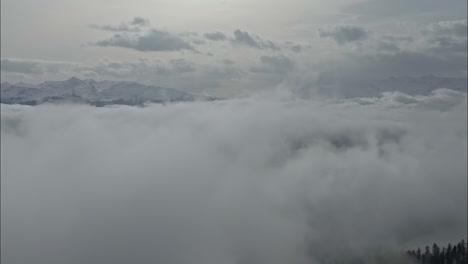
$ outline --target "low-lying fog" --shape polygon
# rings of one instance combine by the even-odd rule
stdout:
[[[1,106],[1,180],[2,260],[8,263],[64,264],[141,263],[239,264],[322,263],[331,256],[340,258],[437,242],[457,242],[467,234],[467,145],[466,94],[438,89],[433,95],[416,97],[390,92],[379,98],[303,101],[284,95],[209,102],[180,103],[139,107],[118,106],[99,108],[81,105]]]

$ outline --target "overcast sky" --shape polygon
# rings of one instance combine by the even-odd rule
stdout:
[[[180,89],[191,92],[228,96],[241,94],[245,91],[275,87],[285,82],[308,86],[319,83],[323,76],[333,76],[335,81],[379,79],[396,75],[432,75],[466,77],[466,27],[467,0],[288,0],[196,0],[79,0],[2,0],[1,19],[1,37],[2,81],[36,83],[47,80],[62,80],[74,76],[86,79],[130,80]]]
[[[467,95],[464,89],[410,85],[413,90],[425,90],[428,94],[384,90],[384,84],[359,96],[301,98],[295,94],[324,88],[330,91],[339,86],[355,91],[360,85],[397,76],[434,75],[453,78],[467,78],[467,0],[70,0],[1,0],[1,81],[35,83],[50,80],[64,80],[73,76],[83,79],[132,81],[233,99],[224,100],[150,104],[145,107],[117,106],[97,107],[73,104],[1,105],[1,151],[2,263],[60,264],[65,263],[110,263],[277,264],[321,264],[333,257],[346,259],[369,254],[460,241],[467,232]],[[451,79],[455,83],[464,83],[462,79]],[[433,76],[419,79],[432,80]]]

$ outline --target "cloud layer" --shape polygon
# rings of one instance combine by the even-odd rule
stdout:
[[[117,50],[93,48],[85,45],[82,49],[107,54],[82,63],[31,59],[20,59],[16,57],[2,57],[2,79],[11,82],[39,82],[49,80],[62,80],[72,77],[135,81],[147,84],[171,87],[194,93],[206,92],[218,97],[230,97],[279,86],[296,87],[308,96],[320,90],[320,94],[346,96],[373,96],[381,94],[378,83],[396,77],[400,78],[433,75],[438,77],[467,78],[467,20],[432,20],[419,23],[407,22],[400,24],[386,22],[372,26],[356,19],[355,24],[342,23],[318,25],[309,29],[309,35],[304,33],[304,38],[310,37],[310,42],[281,41],[243,29],[227,31],[180,31],[162,30],[151,25],[147,18],[137,17],[116,25],[109,24],[95,25],[91,27],[111,36],[94,42],[90,46],[117,47],[133,50],[133,55],[122,60],[114,59]],[[400,91],[414,90],[407,82]],[[442,85],[434,88],[454,88],[449,85]],[[320,38],[313,38],[310,33],[315,33]],[[332,40],[339,45],[329,45]],[[435,84],[425,83],[431,87]]]
[[[293,100],[287,96],[262,97],[206,103],[201,102],[149,106],[144,108],[124,107],[99,108],[64,105],[31,107],[2,105],[1,119],[2,229],[2,259],[7,263],[163,263],[321,263],[337,250],[344,256],[358,255],[368,250],[396,249],[413,242],[427,243],[439,239],[459,239],[466,231],[466,161],[467,157],[466,94],[441,90],[431,95],[418,97],[393,93],[375,99],[320,101]]]
[[[119,47],[132,49],[144,52],[152,51],[156,52],[167,51],[192,50],[201,55],[200,51],[195,51],[193,45],[204,45],[205,41],[201,38],[195,37],[199,34],[195,32],[175,33],[151,27],[150,20],[140,17],[136,17],[132,20],[118,25],[103,25],[91,24],[90,28],[104,31],[117,32],[112,37],[99,41],[90,44],[105,47]],[[289,41],[279,44],[270,40],[266,40],[257,35],[239,29],[233,30],[233,37],[229,38],[223,32],[216,32],[204,33],[203,37],[213,42],[222,41],[229,41],[235,45],[251,48],[278,51],[284,48],[296,52],[300,52],[302,48],[300,44]]]
[[[351,42],[359,41],[367,39],[370,33],[365,29],[361,27],[354,25],[327,25],[318,29],[318,36],[321,38],[331,38],[339,44],[345,44]]]
[[[3,58],[0,60],[1,70],[2,72],[13,73],[30,74],[34,74],[55,73],[68,72],[75,67],[78,67],[80,64],[76,63],[57,61],[31,60],[18,59],[16,58]]]
[[[146,52],[151,51],[169,51],[190,50],[194,49],[191,44],[180,37],[172,34],[166,31],[152,29],[144,35],[135,37],[128,35],[125,33],[119,33],[108,39],[96,42],[95,45],[105,47],[110,46],[134,49],[140,51]]]

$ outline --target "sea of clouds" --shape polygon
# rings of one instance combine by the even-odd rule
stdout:
[[[1,105],[1,250],[4,263],[70,264],[135,263],[245,264],[322,263],[331,258],[345,258],[384,250],[399,250],[409,246],[442,241],[455,242],[464,237],[467,231],[467,109],[466,94],[442,89],[428,96],[411,96],[399,93],[386,93],[377,98],[301,100],[285,94],[218,101],[148,105],[144,107],[114,106],[99,108],[83,105],[45,105],[37,106]]]

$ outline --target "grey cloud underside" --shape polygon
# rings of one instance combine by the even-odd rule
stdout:
[[[255,34],[250,33],[239,29],[236,29],[233,33],[233,37],[229,37],[224,34],[225,33],[219,32],[205,33],[204,36],[207,39],[213,41],[229,41],[233,44],[239,46],[243,46],[256,49],[260,49],[278,51],[285,49],[286,50],[290,50],[294,52],[302,52],[302,47],[300,44],[289,41],[285,41],[284,43],[280,43],[273,41],[265,39]]]
[[[298,53],[301,52],[303,48],[301,44],[293,43],[295,42],[286,41],[285,44],[286,48],[287,48],[293,51]]]
[[[145,28],[150,26],[150,22],[148,19],[140,17],[136,17],[131,20],[132,21],[126,22],[122,22],[121,24],[117,25],[104,25],[92,24],[89,26],[90,28],[104,31],[121,32],[132,32],[136,33],[141,31],[141,28]]]
[[[149,26],[150,24],[150,23],[149,19],[140,17],[135,17],[130,23],[131,25],[140,26]]]
[[[166,31],[162,31],[154,29],[152,29],[147,33],[139,36],[135,36],[124,33],[119,33],[110,38],[95,43],[93,44],[97,46],[108,47],[120,47],[125,48],[132,49],[144,52],[155,51],[172,51],[189,50],[194,51],[194,48],[189,42],[178,36],[170,33]]]
[[[100,41],[91,44],[104,47],[110,46],[128,48],[144,52],[151,51],[166,51],[189,50],[199,53],[192,45],[204,45],[205,41],[201,38],[197,38],[198,33],[194,32],[188,32],[176,34],[171,32],[159,30],[151,27],[148,19],[139,17],[135,17],[132,21],[118,25],[90,25],[90,28],[106,31],[117,32],[113,37]],[[262,49],[278,51],[284,48],[295,52],[299,52],[303,49],[300,44],[287,41],[283,44],[278,44],[272,41],[264,39],[254,34],[237,29],[233,33],[233,37],[229,37],[221,32],[212,32],[203,34],[204,38],[214,42],[221,41],[229,41],[235,45],[239,45],[257,49]]]
[[[274,43],[273,42],[268,40],[264,40],[257,36],[249,33],[249,32],[236,29],[233,33],[234,37],[231,41],[235,44],[244,45],[255,48],[262,49],[266,49],[279,50],[280,48]]]
[[[437,23],[433,23],[426,27],[422,29],[422,33],[428,38],[428,42],[433,45],[430,49],[435,53],[444,54],[451,53],[466,54],[467,50],[467,33],[468,31],[467,20],[460,20],[458,21],[441,21]]]
[[[213,33],[205,33],[204,36],[206,38],[213,41],[223,41],[227,39],[226,35],[220,32],[215,32]]]
[[[435,23],[430,24],[427,28],[423,30],[423,34],[424,33],[439,35],[454,35],[464,37],[466,38],[468,29],[467,20],[460,20],[456,21],[442,21]]]
[[[350,257],[385,250],[398,252],[410,242],[431,243],[442,237],[457,240],[467,232],[466,167],[467,153],[466,94],[442,90],[422,97],[391,93],[379,99],[353,99],[337,101],[306,101],[283,98],[252,98],[205,103],[201,102],[151,106],[143,108],[131,107],[42,106],[34,107],[1,105],[2,194],[9,199],[2,199],[2,237],[2,261],[8,263],[69,264],[88,263],[190,263],[321,264],[331,260],[343,261]]]
[[[326,25],[328,26],[320,27],[317,31],[319,38],[331,38],[339,44],[344,44],[352,42],[361,41],[367,39],[369,36],[369,31],[361,27],[354,25]]]

